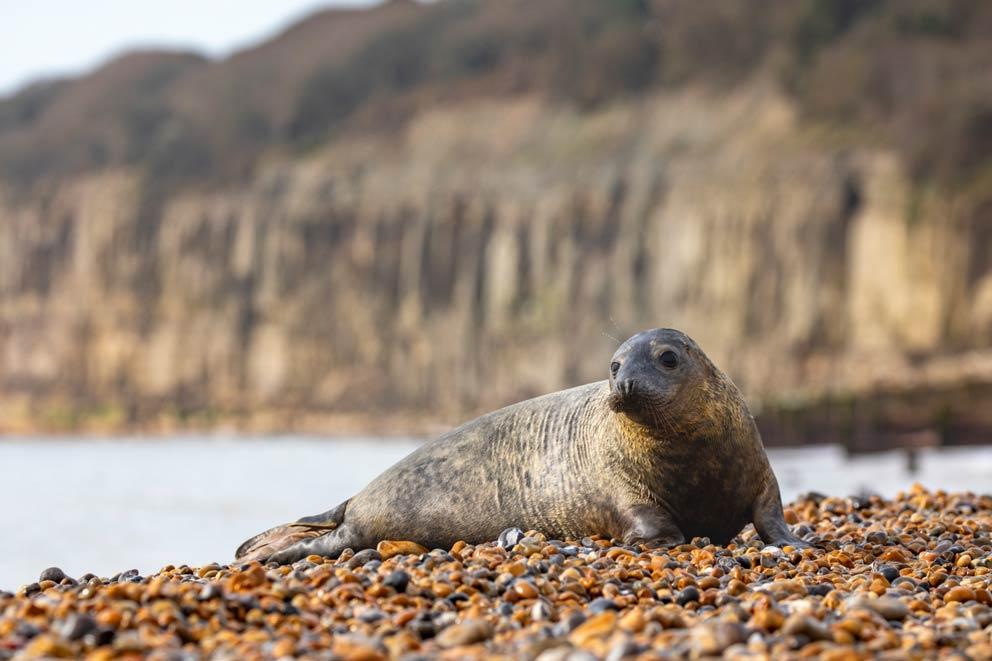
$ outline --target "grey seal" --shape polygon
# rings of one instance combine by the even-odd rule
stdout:
[[[472,544],[494,539],[506,528],[534,529],[554,538],[570,540],[597,533],[632,545],[671,546],[695,537],[708,537],[713,543],[726,544],[751,521],[765,543],[807,547],[785,524],[777,480],[768,462],[756,424],[738,388],[685,333],[671,329],[654,329],[634,335],[620,346],[611,359],[608,379],[527,400],[476,418],[424,445],[382,473],[356,495],[327,512],[274,528],[248,540],[236,551],[236,558],[289,563],[313,554],[335,557],[345,549],[373,548],[381,540],[411,540],[429,548],[448,548],[460,539]]]

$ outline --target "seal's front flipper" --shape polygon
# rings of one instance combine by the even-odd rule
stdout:
[[[655,505],[637,505],[629,509],[626,515],[628,525],[623,534],[624,543],[630,545],[645,544],[649,546],[675,546],[685,542],[684,536],[668,512]]]
[[[274,527],[250,538],[240,545],[235,553],[235,559],[244,562],[255,560],[264,562],[271,556],[300,542],[322,536],[335,529],[343,522],[347,501],[322,514],[302,518],[295,522]]]
[[[778,546],[791,546],[797,548],[811,548],[810,544],[793,535],[785,522],[779,488],[776,479],[770,470],[765,488],[756,500],[753,510],[753,522],[760,537],[767,544],[772,544]]]

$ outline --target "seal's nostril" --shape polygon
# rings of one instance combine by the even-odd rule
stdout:
[[[628,397],[635,393],[636,381],[631,379],[625,379],[616,383],[617,391],[621,396]]]

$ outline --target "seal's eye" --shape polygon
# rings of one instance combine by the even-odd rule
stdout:
[[[663,365],[668,368],[673,368],[677,366],[678,362],[677,355],[672,351],[668,350],[661,353],[659,359],[662,364]]]
[[[610,367],[611,373],[614,377],[618,372],[620,367],[620,363],[615,361],[613,362],[612,362]]]

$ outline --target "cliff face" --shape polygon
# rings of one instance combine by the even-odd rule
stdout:
[[[901,156],[886,147],[838,147],[771,82],[753,81],[718,93],[699,86],[657,92],[583,111],[530,94],[462,102],[420,111],[393,133],[348,133],[312,150],[305,158],[269,157],[246,184],[187,188],[165,196],[141,170],[123,167],[65,178],[26,197],[8,186],[0,199],[0,428],[143,424],[167,418],[200,425],[224,420],[264,428],[306,427],[312,414],[352,415],[371,426],[389,417],[450,422],[525,397],[605,377],[615,343],[637,329],[664,325],[685,329],[733,376],[759,408],[826,392],[871,390],[956,360],[961,352],[987,349],[992,341],[992,263],[988,228],[950,194],[912,184]]]

